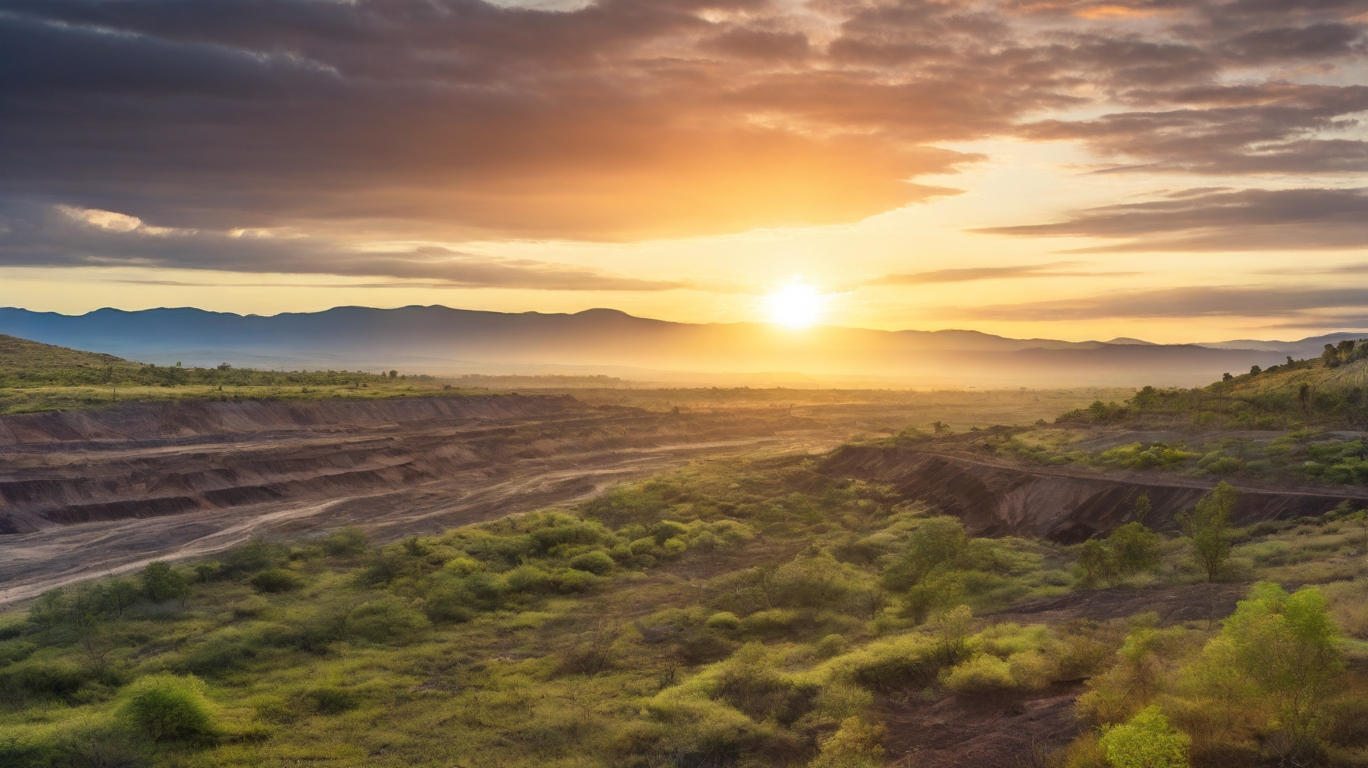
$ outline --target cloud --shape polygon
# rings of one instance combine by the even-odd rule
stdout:
[[[988,137],[1077,142],[1126,167],[1179,174],[1353,174],[1368,170],[1368,147],[1355,126],[1368,105],[1368,88],[1341,74],[1363,64],[1366,2],[1282,3],[1252,0],[982,3],[965,0],[815,0],[801,5],[760,0],[606,0],[549,11],[466,0],[198,0],[0,0],[0,195],[119,213],[167,230],[292,229],[341,237],[357,232],[431,240],[564,238],[614,241],[738,232],[760,227],[847,223],[954,192],[917,182],[983,159],[944,146]]]
[[[1105,238],[1126,242],[1075,250],[1079,253],[1176,251],[1180,252],[1255,251],[1368,248],[1368,189],[1309,189],[1192,191],[1153,201],[1099,207],[1078,211],[1063,222],[986,228],[976,231],[1001,235]]]
[[[1069,269],[1085,262],[1060,261],[1044,264],[1000,267],[956,268],[910,273],[891,274],[869,281],[865,285],[916,285],[970,282],[987,280],[1033,278],[1095,276],[1120,276],[1138,274],[1133,272],[1114,272],[1102,273]]]
[[[357,248],[345,242],[304,236],[280,236],[270,232],[212,231],[149,227],[137,218],[115,212],[69,207],[12,204],[0,207],[5,228],[0,230],[0,266],[43,267],[71,266],[136,267],[225,271],[245,273],[282,273],[394,278],[406,281],[425,280],[442,287],[507,288],[572,291],[662,291],[690,286],[684,282],[639,279],[548,262],[480,256],[435,246],[383,251]]]
[[[963,308],[940,308],[934,311],[952,316],[985,320],[1037,322],[1042,321],[1079,321],[1109,319],[1158,318],[1177,319],[1211,317],[1287,318],[1287,322],[1309,319],[1312,312],[1330,309],[1356,309],[1368,303],[1368,288],[1348,287],[1214,286],[1108,293],[1083,298]]]

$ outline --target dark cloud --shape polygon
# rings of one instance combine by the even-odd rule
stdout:
[[[804,9],[765,0],[608,0],[557,12],[501,7],[476,0],[0,0],[0,196],[118,212],[170,229],[294,228],[331,243],[358,233],[415,239],[570,238],[605,241],[736,232],[758,227],[849,222],[953,192],[914,183],[919,176],[950,173],[980,157],[943,148],[949,142],[995,137],[1080,142],[1129,168],[1188,174],[1348,174],[1368,171],[1368,145],[1350,130],[1368,106],[1368,87],[1285,75],[1288,68],[1361,66],[1368,0],[1144,2],[968,2],[964,0],[813,0]]]
[[[1105,319],[1160,318],[1176,319],[1206,317],[1286,318],[1285,322],[1319,322],[1311,319],[1313,311],[1356,309],[1368,303],[1368,288],[1351,287],[1213,286],[1164,289],[1102,294],[1085,298],[966,308],[942,308],[943,313],[981,320],[1016,321],[1080,321]]]
[[[1003,279],[1096,276],[1120,276],[1137,274],[1132,272],[1114,272],[1102,273],[1072,269],[1081,265],[1085,262],[1060,261],[1046,264],[999,267],[955,268],[911,273],[891,274],[870,281],[865,285],[917,285],[968,282]]]
[[[1313,189],[1213,191],[1178,195],[1147,202],[1106,206],[1079,211],[1064,222],[989,228],[977,231],[1000,235],[1085,237],[1126,240],[1121,243],[1081,249],[1076,252],[1229,251],[1254,251],[1336,249],[1362,249],[1368,246],[1368,189]]]
[[[637,279],[535,260],[485,257],[432,246],[386,250],[360,250],[345,243],[320,238],[247,231],[202,231],[151,226],[134,217],[107,211],[11,204],[0,214],[0,266],[145,267],[259,273],[287,273],[427,280],[444,287],[509,288],[580,291],[659,291],[688,287],[686,283]]]

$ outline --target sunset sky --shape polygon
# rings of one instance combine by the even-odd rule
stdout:
[[[1200,341],[1248,337],[1290,339],[1368,326],[1368,0],[1189,2],[798,0],[603,0],[594,4],[438,0],[0,0],[0,305],[76,313],[103,307],[189,306],[262,315],[356,305],[441,304],[458,308],[557,312],[609,306],[642,316],[693,322],[766,320],[766,297],[798,281],[822,296],[826,323],[889,329],[973,328],[1009,336]]]

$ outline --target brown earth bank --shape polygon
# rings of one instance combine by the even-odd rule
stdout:
[[[1082,469],[1031,467],[952,453],[935,452],[914,446],[848,445],[838,448],[822,461],[823,472],[891,485],[906,499],[921,501],[961,518],[972,536],[1013,535],[1044,538],[1067,544],[1080,542],[1129,522],[1137,498],[1149,495],[1153,507],[1145,523],[1159,529],[1174,529],[1176,515],[1194,505],[1216,482],[1156,473],[1099,472]],[[1347,487],[1314,487],[1282,489],[1235,485],[1243,492],[1234,513],[1235,524],[1245,525],[1261,521],[1322,515],[1346,500],[1361,502],[1368,499],[1367,489]]]
[[[0,418],[10,444],[0,446],[0,532],[0,604],[28,598],[51,586],[139,567],[150,559],[206,556],[256,535],[299,536],[350,524],[361,525],[379,542],[584,498],[615,482],[639,478],[704,455],[766,447],[782,450],[830,448],[845,435],[817,421],[789,416],[784,410],[674,414],[613,407],[590,407],[570,397],[492,395],[457,398],[420,398],[357,402],[213,402],[136,404],[94,412],[26,415]]]

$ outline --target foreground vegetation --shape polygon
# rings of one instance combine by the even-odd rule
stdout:
[[[1365,531],[1347,508],[1325,518],[1229,530],[1233,489],[1218,490],[1185,519],[1183,538],[1162,538],[1137,519],[1106,539],[1071,548],[1031,540],[967,538],[959,522],[897,498],[890,489],[819,475],[808,457],[780,456],[709,462],[614,491],[572,509],[543,511],[373,548],[356,529],[287,544],[256,540],[207,563],[150,565],[140,575],[52,590],[22,612],[0,618],[0,765],[283,765],[646,766],[877,765],[901,755],[884,754],[889,717],[944,697],[1027,696],[1089,682],[1078,704],[1080,736],[1039,759],[1068,766],[1317,764],[1368,765],[1368,674],[1368,573],[1362,556]],[[1174,585],[1199,592],[1208,579],[1250,581],[1249,596],[1232,619],[1163,626],[1156,616],[1032,625],[994,620],[995,610],[1076,592]],[[1284,590],[1285,582],[1325,585]]]

